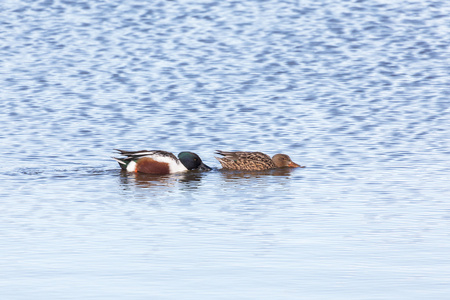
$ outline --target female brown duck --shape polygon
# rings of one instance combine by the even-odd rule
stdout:
[[[284,167],[302,167],[292,161],[288,155],[284,154],[276,154],[271,158],[267,155],[263,153],[259,152],[240,152],[242,151],[230,152],[226,151],[216,150],[216,154],[222,155],[224,157],[215,157],[222,165],[223,169],[236,170],[256,171],[265,170]]]

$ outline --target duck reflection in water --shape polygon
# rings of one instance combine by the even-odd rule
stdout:
[[[274,169],[259,171],[245,171],[231,170],[223,169],[219,170],[222,177],[227,181],[244,180],[242,179],[250,180],[259,179],[267,177],[274,177],[272,176],[279,177],[290,178],[293,170],[292,168],[277,168],[279,169]]]
[[[180,173],[163,175],[159,175],[143,173],[138,172],[134,173],[127,172],[126,170],[121,170],[120,175],[120,184],[125,187],[136,186],[142,188],[149,188],[165,186],[168,187],[174,187],[180,183],[184,186],[181,188],[195,189],[201,186],[202,177],[206,175],[200,171],[193,171],[184,173]]]

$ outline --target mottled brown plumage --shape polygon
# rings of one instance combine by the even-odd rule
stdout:
[[[282,154],[275,154],[272,159],[267,155],[263,153],[259,152],[242,152],[240,151],[232,152],[217,150],[216,154],[222,155],[224,157],[215,157],[221,164],[224,169],[236,170],[255,171],[265,170],[277,168],[282,167],[301,167],[301,166],[293,162],[288,155]]]

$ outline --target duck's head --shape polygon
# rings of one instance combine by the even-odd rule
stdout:
[[[201,159],[198,155],[192,152],[180,152],[178,156],[179,159],[185,167],[189,170],[194,170],[207,171],[211,170],[211,168],[204,164]]]
[[[293,162],[289,156],[285,154],[275,154],[272,159],[274,163],[277,167],[290,167],[294,168],[297,167],[301,167],[301,166]]]

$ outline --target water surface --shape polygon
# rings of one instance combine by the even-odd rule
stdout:
[[[450,5],[444,1],[193,1],[36,1],[19,0],[0,3],[0,133],[2,165],[0,172],[0,294],[2,299],[402,299],[448,299],[450,275],[449,135],[449,64]],[[132,150],[161,149],[173,152],[196,151],[213,170],[209,172],[159,176],[123,174],[112,157],[114,148]],[[286,153],[306,168],[247,173],[221,171],[214,157],[215,149]]]

